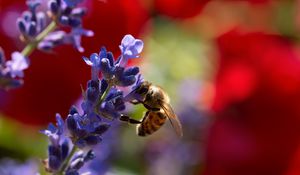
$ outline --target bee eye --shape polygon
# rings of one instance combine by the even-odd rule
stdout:
[[[148,92],[148,88],[144,87],[141,87],[137,92],[137,93],[142,94],[146,94]]]

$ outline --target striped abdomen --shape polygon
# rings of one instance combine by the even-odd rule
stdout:
[[[142,123],[137,126],[137,134],[140,136],[146,136],[151,134],[159,129],[165,122],[167,118],[165,114],[159,111],[160,112],[147,111],[147,112],[144,117]]]

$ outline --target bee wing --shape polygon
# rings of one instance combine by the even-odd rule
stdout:
[[[178,118],[172,108],[169,104],[165,103],[161,102],[163,103],[160,103],[160,105],[168,117],[171,124],[175,130],[175,131],[178,136],[178,137],[182,137],[183,136],[182,127],[182,126]]]

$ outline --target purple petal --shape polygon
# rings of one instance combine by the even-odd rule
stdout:
[[[27,69],[29,66],[28,60],[19,52],[13,52],[11,56],[12,58],[12,59],[6,62],[6,65],[8,70],[13,78],[18,76],[19,77],[23,77],[24,75],[23,70]]]
[[[139,55],[141,52],[142,52],[144,43],[142,42],[144,41],[138,39],[136,40],[134,46],[135,44],[135,48],[137,51]]]
[[[128,34],[124,36],[121,42],[121,46],[126,47],[133,44],[135,40],[135,39],[132,35]]]

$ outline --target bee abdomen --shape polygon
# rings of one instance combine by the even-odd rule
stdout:
[[[165,123],[166,117],[164,116],[160,113],[150,113],[147,117],[142,123],[137,126],[137,134],[140,136],[145,136],[150,135],[156,131]]]

